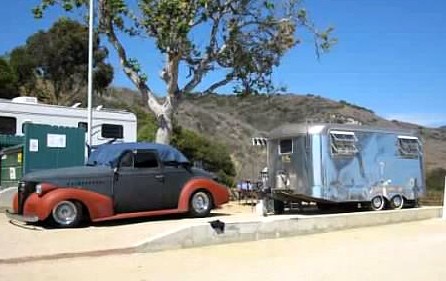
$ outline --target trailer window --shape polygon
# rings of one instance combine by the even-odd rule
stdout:
[[[11,135],[15,135],[16,133],[16,127],[17,123],[16,118],[12,117],[0,117],[0,134]]]
[[[101,129],[101,136],[104,138],[123,139],[123,127],[122,125],[106,124],[102,124]]]
[[[88,129],[88,123],[86,122],[78,122],[78,128],[81,128],[85,130],[86,132]]]
[[[398,147],[399,155],[403,157],[410,157],[410,158],[419,156],[421,151],[420,144],[418,138],[414,137],[399,136],[398,139]]]
[[[331,151],[332,155],[338,155],[347,156],[356,154],[358,152],[357,143],[358,140],[353,132],[333,131],[330,132],[331,147]]]
[[[293,144],[292,139],[282,139],[284,140],[280,140],[279,145],[279,153],[280,155],[287,154],[291,154],[293,151]]]

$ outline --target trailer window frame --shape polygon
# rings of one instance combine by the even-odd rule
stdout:
[[[329,131],[330,145],[330,151],[332,156],[339,157],[351,157],[358,153],[359,151],[357,144],[358,140],[355,133],[351,131],[343,131],[331,130]]]
[[[16,135],[17,133],[17,119],[16,117],[6,116],[0,116],[0,134],[7,135]]]
[[[86,133],[88,130],[88,123],[86,122],[81,121],[79,122],[78,123],[78,128],[81,128],[85,130]]]
[[[422,155],[421,144],[419,138],[412,136],[398,136],[397,141],[398,155],[403,158],[418,158]]]
[[[289,155],[293,153],[294,151],[294,143],[292,138],[289,138],[285,139],[279,139],[278,144],[278,151],[279,155]],[[285,141],[289,141],[291,144],[291,149],[290,151],[286,151],[284,152],[282,148],[282,142],[284,142]]]

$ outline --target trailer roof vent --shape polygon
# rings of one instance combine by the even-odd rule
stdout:
[[[332,156],[333,155],[348,156],[356,154],[359,151],[356,145],[357,141],[358,141],[354,133],[353,132],[341,131],[330,131],[331,149]]]
[[[35,104],[38,104],[38,100],[37,97],[33,97],[23,96],[21,97],[17,97],[12,99],[12,102],[17,103]]]

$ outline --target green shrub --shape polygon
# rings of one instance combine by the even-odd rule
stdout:
[[[200,162],[205,169],[216,174],[218,177],[220,182],[230,187],[234,186],[234,178],[236,174],[234,165],[226,146],[217,142],[209,140],[209,139],[190,130],[184,129],[179,126],[175,125],[173,135],[171,142],[173,146],[177,147],[181,151],[193,162]]]
[[[360,110],[366,111],[370,113],[374,114],[374,111],[370,109],[360,106],[350,103],[344,100],[340,100],[339,102],[343,105],[347,106]]]
[[[426,180],[426,185],[428,190],[431,191],[443,191],[445,183],[446,169],[442,168],[436,168],[427,173]]]

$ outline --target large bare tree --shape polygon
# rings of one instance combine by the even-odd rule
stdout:
[[[172,117],[184,94],[195,92],[206,76],[212,72],[221,76],[199,92],[203,94],[215,92],[220,87],[233,83],[244,94],[271,92],[273,88],[271,77],[272,72],[286,52],[301,41],[296,37],[298,29],[304,29],[313,35],[317,53],[328,50],[335,41],[330,36],[332,27],[320,32],[310,20],[300,0],[136,0],[132,1],[118,0],[97,0],[99,27],[100,32],[105,35],[118,54],[123,71],[141,93],[144,102],[157,117],[159,127],[156,136],[156,142],[169,143],[172,130]],[[128,56],[121,37],[130,35],[141,37],[152,42],[164,56],[164,65],[160,71],[160,75],[166,86],[166,98],[157,98],[151,88],[151,79],[142,72],[138,61]],[[40,18],[47,7],[60,4],[67,11],[86,7],[88,0],[42,0],[41,4],[34,9],[35,16]],[[186,81],[180,85],[179,77]]]

